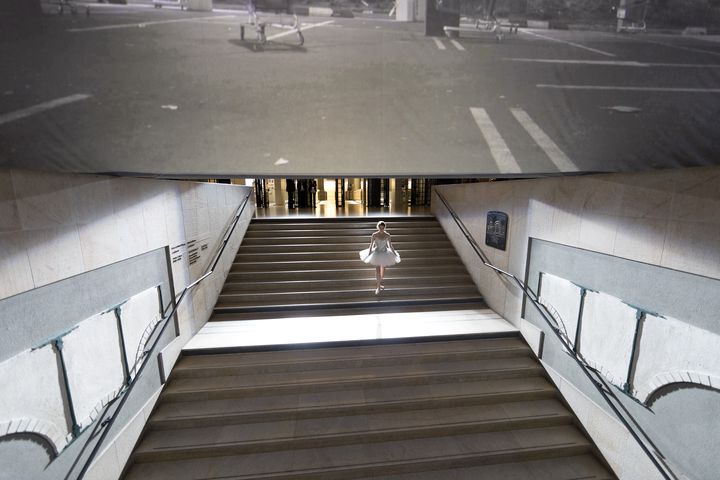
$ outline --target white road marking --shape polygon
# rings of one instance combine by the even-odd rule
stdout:
[[[542,84],[537,84],[536,88],[573,90],[594,90],[617,91],[637,91],[679,93],[720,93],[720,88],[695,88],[673,87],[644,87],[622,86],[585,85],[564,85]]]
[[[511,112],[516,119],[527,132],[546,154],[557,168],[562,172],[572,172],[579,171],[578,167],[574,164],[560,148],[530,117],[523,109],[517,108],[510,108]]]
[[[504,60],[517,62],[540,63],[563,64],[595,65],[602,66],[617,66],[640,67],[649,67],[650,64],[633,61],[596,60],[583,60],[561,59],[548,59],[526,58],[504,58]]]
[[[457,50],[461,51],[465,51],[465,49],[457,40],[451,39],[450,42],[454,45]]]
[[[267,41],[272,40],[297,33],[297,30],[294,29],[283,32],[267,37]],[[313,28],[325,26],[330,24],[334,22],[334,20],[330,20],[328,21],[322,22],[302,27],[301,31],[305,31]]]
[[[199,23],[211,25],[215,25],[224,26],[222,25],[237,26],[242,24],[236,21],[235,22],[229,21],[223,21],[221,22],[209,20],[196,20],[195,23]]]
[[[589,47],[580,44],[559,39],[544,35],[534,32],[526,30],[520,30],[520,32],[531,35],[539,37],[548,40],[566,44],[571,46],[589,51],[610,57],[616,57],[616,55],[611,53]]]
[[[665,46],[677,49],[682,50],[700,53],[708,54],[716,56],[720,56],[720,52],[701,49],[697,48],[687,47],[676,45],[669,43],[651,40],[646,39],[642,39],[641,41],[654,44]]]
[[[507,61],[534,63],[569,64],[605,66],[639,67],[641,68],[664,67],[673,68],[720,68],[720,64],[696,64],[674,63],[653,63],[632,61],[594,60],[549,59],[521,58],[503,58]]]
[[[446,46],[443,44],[441,40],[436,37],[432,37],[436,45],[439,50],[446,50]]]
[[[178,19],[154,21],[121,24],[107,25],[94,27],[78,28],[68,29],[67,32],[77,32],[96,31],[129,28],[141,28],[147,26],[165,24],[189,22],[196,22],[200,20],[213,19],[219,19],[234,18],[238,15],[225,15],[221,16],[217,16],[199,17]]]
[[[680,68],[720,68],[720,64],[700,64],[678,63],[649,63],[648,66],[651,67],[659,67]]]
[[[86,99],[92,96],[88,94],[75,94],[46,102],[24,109],[0,115],[0,125],[22,119],[41,112]]]
[[[522,173],[518,163],[487,113],[485,109],[471,107],[470,110],[476,123],[480,129],[490,149],[491,153],[500,173]]]

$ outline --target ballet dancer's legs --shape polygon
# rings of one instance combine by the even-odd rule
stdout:
[[[379,294],[380,290],[381,280],[381,268],[380,266],[376,266],[376,286],[375,295]]]
[[[380,284],[379,288],[382,290],[385,288],[383,282],[384,282],[384,278],[385,266],[381,266],[379,267],[380,271],[379,270],[380,278]]]

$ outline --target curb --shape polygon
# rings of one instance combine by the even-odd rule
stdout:
[[[343,8],[337,9],[326,7],[295,6],[292,11],[299,16],[307,16],[330,17],[336,17],[353,18],[354,15],[350,9]]]

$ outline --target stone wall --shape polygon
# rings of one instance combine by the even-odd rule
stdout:
[[[568,247],[576,253],[576,260],[567,267],[567,271],[597,271],[610,260],[627,261],[630,266],[606,271],[601,283],[607,287],[623,284],[625,290],[610,292],[621,301],[628,301],[636,292],[623,275],[644,265],[655,268],[652,279],[657,278],[657,295],[699,296],[698,290],[684,292],[690,280],[669,281],[672,272],[695,278],[698,285],[715,285],[720,276],[720,168],[709,167],[628,174],[614,174],[451,185],[437,187],[460,217],[494,265],[524,280],[535,252],[528,250],[538,240],[567,250],[557,255],[569,255]],[[564,395],[621,478],[653,478],[654,470],[623,427],[614,420],[591,385],[572,369],[566,355],[550,335],[545,335],[543,362]],[[618,390],[618,395],[645,422],[643,426],[659,438],[664,451],[677,469],[693,478],[716,467],[714,459],[698,452],[674,447],[683,427],[700,439],[710,435],[698,416],[704,411],[718,411],[720,395],[703,384],[692,385],[689,378],[678,391],[671,391],[647,410]],[[519,290],[482,265],[436,195],[433,199],[433,209],[462,257],[489,306],[521,329],[531,345],[536,345],[540,330],[548,333],[530,307],[523,310],[523,300]],[[484,246],[487,211],[504,211],[510,216],[506,251]],[[670,317],[681,322],[707,322],[715,318],[699,298],[693,309],[682,312],[674,311]],[[591,267],[590,256],[599,254],[607,258]],[[536,271],[530,286],[537,288]],[[578,281],[568,275],[561,278]]]
[[[69,327],[81,325],[66,336],[71,387],[80,397],[73,400],[83,428],[90,422],[98,398],[114,394],[113,386],[122,375],[119,363],[110,365],[117,352],[107,352],[107,360],[87,363],[86,352],[92,349],[85,333],[115,333],[112,315],[104,312],[123,303],[128,339],[134,349],[125,356],[131,366],[153,320],[158,315],[157,294],[165,303],[204,273],[238,208],[252,188],[244,186],[84,175],[53,174],[0,168],[0,284],[2,347],[0,366],[5,380],[41,360],[56,361],[51,347],[38,348],[43,340],[61,334]],[[178,311],[177,324],[163,345],[161,370],[154,365],[136,396],[123,414],[88,478],[117,478],[161,389],[160,377],[170,371],[182,347],[208,319],[254,210],[254,198],[252,194],[216,272],[191,291]],[[36,409],[24,416],[22,402],[4,406],[0,425],[0,453],[16,451],[27,440],[22,434],[32,432],[47,440],[46,447],[58,454],[42,475],[58,475],[76,443],[69,446],[68,426],[58,420],[58,378],[47,388],[34,384],[35,377],[26,373],[21,378],[34,393]],[[108,385],[88,384],[87,380],[108,364]],[[10,401],[17,396],[4,395],[3,402]],[[45,411],[51,422],[38,418]],[[56,369],[44,373],[56,377]],[[19,472],[8,472],[20,479]]]

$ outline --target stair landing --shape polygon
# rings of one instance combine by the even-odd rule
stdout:
[[[219,350],[303,344],[356,342],[374,342],[393,339],[418,339],[426,337],[470,336],[474,337],[514,335],[519,331],[494,311],[487,309],[468,308],[459,310],[436,310],[391,312],[358,314],[354,312],[346,315],[328,312],[311,316],[288,318],[289,317],[234,321],[208,322],[183,348],[184,353],[202,353]]]

